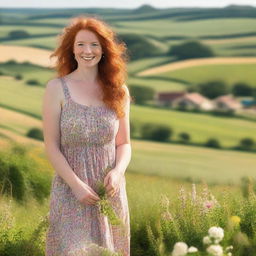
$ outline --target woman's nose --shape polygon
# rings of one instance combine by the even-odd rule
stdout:
[[[90,46],[88,45],[84,45],[83,50],[83,52],[88,53],[92,52],[92,50]]]

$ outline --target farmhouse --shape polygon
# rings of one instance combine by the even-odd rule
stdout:
[[[176,99],[172,102],[172,106],[175,108],[190,110],[201,110],[208,111],[213,110],[214,107],[211,101],[207,98],[198,93],[186,93],[186,94]]]
[[[173,102],[174,100],[183,96],[187,93],[186,92],[182,92],[183,91],[179,92],[162,92],[157,94],[156,97],[157,105],[162,106],[168,106],[172,107]]]
[[[215,110],[219,111],[228,112],[236,112],[242,109],[242,104],[231,95],[223,95],[225,96],[220,96],[213,100],[215,101],[213,101],[215,108]]]

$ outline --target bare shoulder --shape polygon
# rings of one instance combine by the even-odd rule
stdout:
[[[61,88],[61,82],[59,78],[56,78],[49,80],[46,85],[46,90],[53,92],[55,91],[59,91]]]
[[[46,103],[47,104],[53,104],[51,103],[58,105],[59,107],[62,106],[65,98],[61,83],[61,81],[59,78],[55,78],[48,81],[45,88],[45,93],[44,100]]]
[[[48,81],[46,85],[46,88],[45,93],[48,94],[52,95],[55,99],[58,99],[61,103],[64,99],[64,95],[61,83],[61,80],[59,78],[55,78],[53,79]]]

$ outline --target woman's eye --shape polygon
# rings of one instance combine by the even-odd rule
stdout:
[[[83,43],[78,43],[78,47],[79,46],[83,45]]]
[[[94,46],[98,46],[98,44],[96,43],[91,44]]]

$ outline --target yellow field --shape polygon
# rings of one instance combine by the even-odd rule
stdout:
[[[40,128],[42,127],[42,123],[41,121],[29,116],[13,111],[4,108],[0,108],[0,115],[1,119],[0,134],[4,135],[5,137],[9,138],[9,140],[24,144],[42,145],[42,142],[41,142],[37,140],[26,137],[25,138],[25,133],[27,132],[29,128],[36,127]],[[2,139],[1,137],[0,142],[0,147],[5,147],[9,144],[7,139]]]
[[[234,65],[235,64],[252,64],[256,63],[256,59],[254,56],[253,58],[247,57],[223,57],[225,58],[219,57],[215,57],[217,58],[207,58],[193,59],[181,61],[176,62],[159,66],[158,67],[150,68],[141,72],[138,73],[139,76],[144,76],[153,75],[161,73],[168,72],[181,69],[193,67],[197,66],[210,65],[230,64]]]
[[[34,64],[39,65],[45,67],[52,67],[54,63],[54,59],[50,60],[50,55],[52,51],[30,47],[19,46],[1,45],[0,48],[0,62],[5,62],[9,60],[15,60],[18,62],[23,62],[28,61]]]

